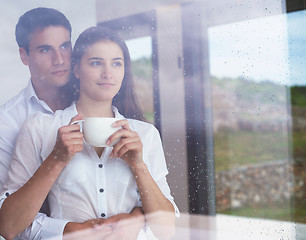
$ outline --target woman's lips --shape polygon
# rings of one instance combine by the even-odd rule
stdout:
[[[110,83],[97,83],[98,86],[105,87],[111,87],[115,85],[111,83]]]

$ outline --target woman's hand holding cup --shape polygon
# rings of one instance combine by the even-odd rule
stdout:
[[[123,128],[117,131],[108,138],[107,144],[111,144],[117,140],[118,139],[120,139],[118,143],[114,146],[112,152],[110,156],[113,157],[117,157],[121,158],[126,161],[131,168],[138,166],[136,165],[143,162],[142,155],[143,145],[140,138],[136,132],[132,131],[127,120],[125,118],[124,120],[120,120],[115,122],[112,126],[115,127],[121,127]]]
[[[80,132],[80,126],[76,124],[70,124],[73,122],[79,120],[83,119],[82,118],[81,114],[79,114],[74,117],[70,121],[69,125],[61,127],[58,129],[58,133],[55,146],[52,153],[55,159],[64,163],[64,164],[68,164],[71,159],[74,155],[76,153],[82,151],[83,147],[83,133]]]

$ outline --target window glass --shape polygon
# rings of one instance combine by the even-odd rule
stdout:
[[[100,25],[111,26],[123,36],[130,51],[135,88],[141,106],[148,121],[154,124],[160,132],[168,170],[167,180],[173,197],[181,212],[176,235],[184,239],[235,239],[237,228],[242,238],[253,235],[253,231],[260,234],[266,231],[274,232],[278,236],[270,235],[266,239],[304,239],[306,222],[306,88],[306,12],[300,11],[284,14],[285,2],[276,0],[254,2],[250,1],[193,1],[183,0],[151,1],[131,0],[128,6],[124,0],[112,1],[100,0],[74,1],[73,5],[66,1],[12,1],[1,1],[0,14],[0,34],[4,36],[0,40],[0,69],[1,75],[0,106],[26,86],[30,77],[28,69],[20,60],[14,30],[19,17],[29,9],[41,6],[56,8],[65,14],[71,23],[73,44],[80,33],[89,26]],[[217,213],[212,220],[198,211],[211,207],[213,216],[215,204]],[[283,228],[278,223],[290,224]],[[253,239],[260,239],[254,235]]]
[[[304,14],[299,12],[287,15],[282,15],[232,23],[226,25],[216,26],[209,29],[209,46],[212,95],[215,167],[217,212],[234,215],[301,222],[305,222],[305,212],[302,207],[305,194],[303,175],[305,159],[305,153],[302,149],[305,144],[303,119],[305,79],[304,69],[305,59],[301,54],[306,48],[300,43],[305,42],[305,31],[301,25],[294,25],[293,21],[303,22]]]
[[[128,40],[126,42],[130,52],[132,64],[133,75],[135,86],[135,90],[137,95],[139,99],[140,104],[146,117],[149,122],[154,123],[154,108],[153,89],[152,66],[152,40],[150,36]]]

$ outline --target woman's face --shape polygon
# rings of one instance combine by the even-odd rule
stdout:
[[[80,62],[80,64],[74,68],[74,72],[76,77],[80,80],[80,98],[88,98],[96,101],[107,102],[111,102],[114,97],[118,92],[121,86],[124,75],[124,58],[123,53],[120,47],[116,43],[109,41],[99,41],[88,47]]]

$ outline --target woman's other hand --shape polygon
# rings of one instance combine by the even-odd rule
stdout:
[[[121,158],[126,161],[131,168],[135,167],[138,164],[143,162],[142,156],[143,146],[143,145],[140,138],[136,132],[132,131],[127,120],[125,118],[124,120],[120,120],[115,122],[113,125],[115,127],[121,127],[123,128],[117,131],[109,137],[107,144],[109,144],[113,143],[116,139],[120,139],[120,140],[113,148],[111,155],[111,157],[116,157],[114,156]]]

